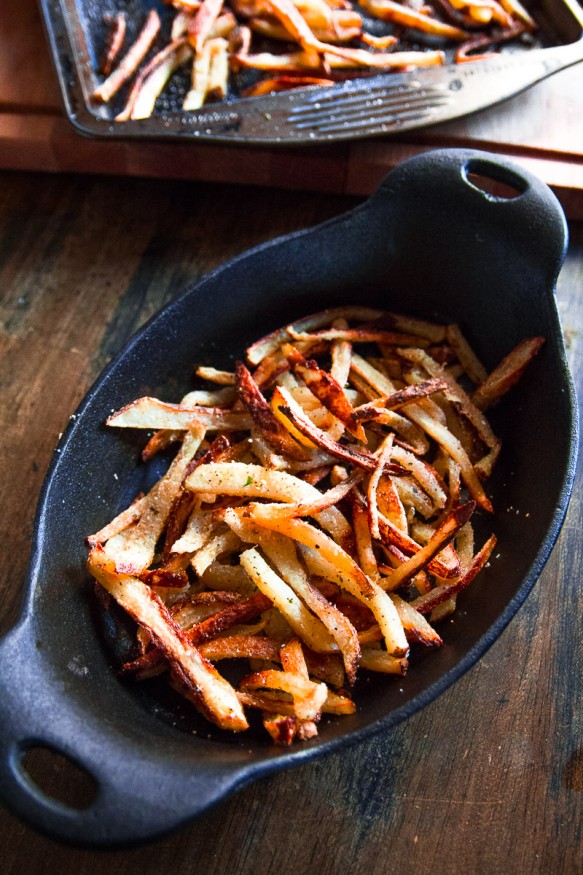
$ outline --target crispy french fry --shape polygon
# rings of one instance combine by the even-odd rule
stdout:
[[[181,680],[193,693],[198,707],[212,718],[220,727],[239,732],[247,728],[248,724],[234,690],[228,682],[205,660],[174,623],[163,604],[146,584],[128,575],[120,575],[115,569],[114,563],[108,559],[100,547],[94,547],[89,556],[88,562],[91,573],[131,616],[147,630],[170,661]]]
[[[150,10],[138,37],[117,66],[111,73],[93,92],[92,96],[95,101],[106,103],[111,100],[135,72],[148,52],[157,36],[161,26],[159,15],[155,10]]]

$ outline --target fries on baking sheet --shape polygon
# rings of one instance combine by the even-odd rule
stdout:
[[[489,373],[456,324],[444,325],[361,307],[339,307],[316,313],[270,333],[251,345],[232,372],[201,365],[195,373],[206,384],[173,404],[150,396],[136,399],[107,418],[109,427],[141,429],[148,434],[145,460],[173,444],[177,447],[172,463],[154,486],[88,539],[88,569],[98,583],[129,615],[136,624],[136,656],[122,666],[122,675],[141,680],[166,673],[172,686],[218,727],[238,732],[248,729],[250,711],[258,712],[270,737],[281,745],[315,736],[322,716],[354,713],[357,706],[350,691],[362,671],[401,676],[407,672],[411,648],[440,647],[444,641],[435,625],[456,610],[457,599],[486,566],[497,541],[493,534],[477,546],[474,519],[477,512],[489,519],[494,509],[485,486],[501,448],[484,412],[512,388],[542,346],[543,338],[526,338]],[[235,680],[222,665],[239,666]]]
[[[172,0],[158,9],[149,9],[138,22],[122,11],[104,16],[103,46],[92,97],[95,104],[115,104],[115,121],[150,118],[161,95],[172,90],[171,102],[176,103],[176,87],[168,88],[171,79],[178,81],[182,111],[189,112],[232,97],[251,97],[315,85],[325,87],[350,78],[456,62],[466,62],[496,51],[502,45],[511,41],[528,44],[537,26],[528,12],[514,0],[441,0],[431,5],[385,0],[341,0]]]

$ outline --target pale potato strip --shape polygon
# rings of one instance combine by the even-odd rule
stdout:
[[[458,324],[452,323],[446,327],[446,339],[455,351],[458,358],[466,374],[476,385],[480,385],[487,377],[487,371],[485,367],[482,363],[466,338]]]
[[[352,345],[349,341],[342,339],[337,339],[332,342],[330,349],[331,361],[330,372],[333,378],[344,388],[348,382],[350,373],[350,366],[352,354]],[[342,319],[337,319],[332,323],[332,327],[337,328],[347,328],[348,324],[346,320]]]
[[[385,464],[389,462],[393,451],[394,435],[391,433],[384,438],[375,454],[377,459],[377,463],[368,480],[367,494],[368,510],[368,515],[371,538],[380,539],[378,520],[378,515],[377,494],[379,482],[384,472]]]
[[[248,430],[252,421],[248,414],[201,406],[194,406],[187,408],[182,405],[167,403],[154,398],[144,397],[129,404],[107,418],[106,424],[113,427],[124,427],[150,429],[186,430],[191,427],[194,421],[201,423],[207,430]]]
[[[379,649],[367,648],[363,648],[360,665],[364,669],[388,674],[405,675],[408,665],[408,660],[404,658],[400,658],[392,656],[385,651]]]
[[[133,120],[150,118],[153,114],[156,102],[158,98],[175,72],[192,57],[192,50],[188,45],[182,44],[182,40],[178,40],[176,44],[172,44],[161,51],[157,57],[152,61],[152,69],[144,79],[139,88],[128,104],[127,110],[116,116],[116,121],[127,120],[126,112],[129,112],[129,118]]]
[[[322,500],[322,492],[291,474],[284,471],[266,469],[259,465],[236,462],[219,463],[200,465],[185,479],[185,488],[200,493],[222,494],[247,498],[259,498],[275,500],[295,504],[309,504]],[[340,543],[350,535],[350,524],[336,507],[324,508],[315,517]]]
[[[332,649],[333,641],[328,631],[317,617],[310,613],[291,587],[271,568],[255,548],[249,548],[240,554],[240,563],[260,591],[269,598],[283,615],[293,630],[313,649],[317,652],[328,652]]]
[[[360,648],[356,631],[347,617],[324,597],[311,583],[298,558],[295,545],[291,538],[255,525],[229,509],[225,514],[225,520],[245,542],[258,544],[283,579],[305,603],[328,631],[342,655],[349,683],[354,683],[360,655]],[[325,652],[331,649],[324,638],[320,637],[314,649]]]
[[[409,470],[415,479],[431,499],[436,507],[440,509],[445,507],[447,498],[443,485],[434,468],[425,461],[417,457],[414,453],[410,452],[402,447],[395,446],[392,452],[393,460]]]
[[[414,639],[427,646],[439,646],[443,643],[441,638],[438,634],[418,611],[396,593],[389,593],[390,597],[400,621],[409,636]]]
[[[148,496],[146,495],[135,500],[130,506],[126,508],[105,526],[94,534],[90,535],[86,538],[86,543],[90,546],[95,546],[104,543],[114,536],[118,534],[139,520],[148,504]]]
[[[438,377],[447,383],[444,393],[445,397],[452,402],[459,404],[461,411],[473,425],[482,441],[490,448],[497,447],[500,443],[483,413],[477,408],[463,389],[451,375],[427,353],[422,350],[400,350],[399,354],[407,360],[418,363],[433,377]]]
[[[462,472],[462,476],[472,496],[480,506],[489,511],[493,511],[492,505],[486,494],[471,462],[458,439],[435,417],[428,412],[428,399],[423,399],[407,406],[407,416],[420,427],[442,447],[459,465]],[[389,395],[395,390],[392,382],[383,374],[359,356],[353,354],[352,365],[359,375],[368,381],[374,389],[382,395]]]
[[[200,509],[200,506],[195,506],[191,513],[185,530],[179,539],[172,544],[171,553],[192,553],[200,549],[208,540],[215,526],[211,513],[207,510]]]
[[[191,564],[197,575],[201,576],[214,561],[224,553],[228,553],[232,552],[240,546],[239,538],[230,530],[212,535],[204,544],[193,556],[191,560]]]
[[[234,372],[227,371],[214,368],[214,367],[201,365],[197,367],[196,374],[201,378],[220,385],[231,386],[235,386],[235,376]]]
[[[299,542],[303,544],[302,552],[310,571],[336,583],[342,588],[348,591],[372,611],[381,629],[388,652],[397,657],[407,656],[408,652],[408,645],[403,626],[391,594],[385,593],[380,586],[373,581],[368,580],[370,595],[366,596],[360,588],[356,586],[348,574],[326,556],[323,550],[318,550],[310,544]]]
[[[408,407],[408,415],[454,459],[460,467],[462,476],[471,495],[483,509],[492,512],[493,508],[489,498],[488,498],[471,462],[460,442],[449,429],[428,413],[424,406],[426,399]]]
[[[184,475],[190,462],[199,448],[205,433],[203,428],[197,427],[186,433],[182,446],[167,472],[148,494],[139,521],[133,526],[126,529],[108,540],[105,546],[106,555],[114,560],[117,571],[138,574],[150,565],[154,557],[155,548],[166,522],[174,500],[181,486]]]
[[[373,547],[372,538],[367,509],[359,499],[354,499],[352,503],[352,512],[353,526],[358,560],[361,567],[369,579],[374,581],[378,581],[380,577],[379,569]]]
[[[279,690],[290,694],[294,700],[295,715],[304,720],[311,720],[319,717],[328,694],[328,690],[325,683],[318,683],[304,679],[295,674],[283,671],[269,669],[264,671],[257,672],[242,679],[239,686],[240,691],[251,691],[264,689]]]
[[[345,575],[351,583],[353,588],[359,592],[366,600],[375,594],[371,583],[355,561],[326,534],[305,521],[297,519],[286,519],[282,520],[271,514],[269,506],[253,503],[242,509],[233,509],[236,513],[249,518],[254,522],[261,526],[288,536],[301,543],[320,551],[323,556],[335,565],[341,575]]]

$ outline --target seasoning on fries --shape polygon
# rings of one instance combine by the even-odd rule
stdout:
[[[444,643],[435,625],[455,611],[458,598],[485,567],[497,541],[494,535],[476,546],[475,515],[494,511],[485,484],[500,451],[500,442],[483,413],[514,386],[545,341],[540,337],[525,339],[488,373],[457,324],[442,325],[362,307],[339,307],[320,312],[274,331],[252,344],[232,372],[201,365],[196,372],[207,388],[193,390],[177,404],[143,396],[109,416],[108,426],[151,431],[143,456],[147,459],[176,443],[176,457],[158,483],[87,540],[89,572],[136,623],[136,657],[122,665],[122,676],[143,680],[161,674],[214,725],[237,732],[248,729],[250,711],[259,712],[267,733],[279,745],[315,736],[322,716],[354,713],[358,705],[349,693],[362,671],[402,677],[407,671],[411,648],[439,647]],[[239,666],[236,680],[221,665]],[[208,16],[220,14],[213,5]]]
[[[131,23],[123,12],[103,18],[106,29],[98,73],[104,76],[91,95],[96,103],[109,103],[124,89],[124,106],[116,108],[116,122],[151,117],[157,100],[178,71],[185,71],[190,84],[183,88],[182,109],[187,112],[230,97],[251,97],[315,85],[326,88],[347,79],[394,71],[400,72],[428,66],[467,62],[495,52],[505,43],[531,40],[538,25],[517,0],[437,0],[431,6],[392,0],[361,0],[359,5],[348,0],[171,0],[158,12],[152,8],[141,22],[133,22],[134,38],[128,37]]]

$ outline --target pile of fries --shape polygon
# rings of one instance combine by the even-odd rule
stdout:
[[[474,515],[478,509],[488,516],[494,508],[483,486],[500,452],[500,442],[483,413],[515,384],[544,341],[540,336],[523,341],[489,374],[456,324],[444,325],[352,305],[319,312],[271,333],[249,347],[232,372],[201,365],[196,372],[209,388],[193,390],[177,404],[143,396],[109,416],[108,426],[152,431],[141,455],[147,461],[175,443],[178,449],[164,477],[88,540],[88,571],[137,623],[136,657],[123,666],[123,674],[142,680],[166,672],[172,685],[215,725],[238,732],[247,728],[249,708],[259,712],[265,727],[277,744],[313,737],[322,714],[352,714],[356,708],[349,692],[360,670],[403,676],[407,670],[410,647],[437,647],[443,642],[434,625],[455,611],[458,596],[485,566],[497,541],[492,534],[479,549],[475,546]],[[242,666],[234,684],[215,668],[224,659]]]
[[[174,14],[167,34],[157,9],[149,10],[134,41],[126,47],[127,18],[123,11],[107,18],[108,31],[98,72],[104,77],[91,95],[96,103],[108,103],[131,81],[124,107],[116,114],[116,121],[151,117],[157,100],[177,70],[190,69],[190,84],[184,94],[182,108],[189,112],[232,95],[250,97],[312,85],[329,86],[345,79],[446,63],[446,50],[450,51],[452,61],[461,62],[480,58],[509,41],[530,37],[536,29],[536,22],[518,0],[433,0],[428,5],[421,0],[360,0],[359,4],[343,0],[171,0]],[[233,80],[244,71],[251,80],[249,85],[234,89]]]

